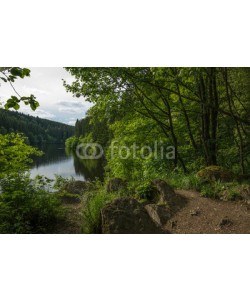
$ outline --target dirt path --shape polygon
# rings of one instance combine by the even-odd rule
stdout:
[[[229,202],[217,201],[212,199],[201,197],[199,193],[195,191],[181,190],[177,190],[176,193],[187,200],[187,204],[183,207],[170,219],[165,228],[173,233],[246,233],[250,234],[250,206],[242,202]]]

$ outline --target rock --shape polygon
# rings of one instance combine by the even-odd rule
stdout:
[[[59,197],[63,203],[71,204],[80,202],[80,195],[89,188],[90,184],[90,182],[82,181],[70,181],[66,183],[65,183],[58,193],[59,195]]]
[[[141,203],[136,200],[132,198],[118,198],[111,203],[106,205],[101,211],[102,227],[102,233],[109,234],[136,234],[169,233],[156,226],[155,223],[151,219]]]
[[[64,185],[62,189],[69,193],[74,194],[81,195],[83,191],[85,191],[89,188],[90,184],[90,182],[75,180],[77,181],[70,181],[65,184]]]
[[[229,170],[222,168],[224,167],[219,166],[215,166],[211,165],[213,166],[209,166],[201,170],[196,175],[205,181],[207,181],[211,182],[220,180],[221,181],[225,182],[229,182],[235,179],[235,177],[234,173]]]
[[[155,204],[149,204],[145,206],[145,208],[148,214],[155,224],[160,227],[163,227],[171,217],[171,214],[168,207],[164,206],[159,206]]]
[[[233,224],[233,223],[227,216],[225,217],[220,221],[219,225],[220,227],[229,226]]]
[[[190,215],[193,216],[199,216],[200,214],[200,210],[198,209],[193,209],[195,210],[190,211]]]
[[[243,200],[247,203],[249,203],[250,205],[250,186],[245,184],[241,186],[239,190],[240,195],[242,199]]]
[[[163,180],[159,179],[157,179],[152,181],[152,187],[153,187],[155,191],[154,196],[154,202],[160,204],[171,204],[176,198],[177,197],[172,187]]]
[[[177,227],[177,221],[171,221],[171,227],[172,229],[176,227]]]
[[[121,189],[126,187],[127,186],[127,182],[120,178],[114,178],[110,180],[109,181],[107,185],[107,189],[106,187],[107,192],[115,192]]]

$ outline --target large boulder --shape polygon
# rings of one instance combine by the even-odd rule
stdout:
[[[85,191],[90,187],[90,182],[85,181],[81,181],[75,180],[77,181],[70,181],[64,184],[62,188],[60,189],[59,193],[59,197],[63,203],[68,203],[66,204],[75,203],[79,203],[80,201],[80,197],[83,193]]]
[[[134,199],[130,198],[119,198],[104,207],[101,212],[102,222],[102,233],[109,234],[146,234],[169,233],[164,231],[158,226],[154,223],[141,203]]]
[[[120,178],[114,178],[110,180],[109,181],[106,188],[107,192],[115,192],[120,190],[121,189],[125,188],[127,186],[127,182]]]
[[[219,180],[223,182],[229,182],[234,180],[235,178],[235,174],[229,170],[226,169],[220,166],[216,166],[212,165],[213,166],[209,166],[199,171],[197,174],[202,180],[210,182],[217,181]]]
[[[75,181],[70,181],[64,184],[63,189],[64,190],[70,193],[74,194],[78,194],[78,195],[82,194],[82,192],[86,191],[89,187],[90,186],[90,182],[77,180]]]
[[[175,200],[177,196],[174,190],[168,183],[163,180],[159,179],[154,179],[151,184],[153,189],[153,195],[152,202],[156,203],[159,205],[171,205]]]
[[[152,220],[157,226],[162,228],[168,221],[171,217],[171,213],[169,208],[163,205],[151,204],[147,204],[145,207],[145,209]]]

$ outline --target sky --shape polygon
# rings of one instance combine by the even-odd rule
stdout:
[[[21,96],[28,96],[31,94],[35,95],[40,105],[34,113],[29,106],[21,105],[19,111],[26,114],[64,123],[70,125],[74,125],[76,120],[84,117],[87,111],[91,106],[90,102],[85,101],[83,97],[75,98],[71,93],[67,93],[63,85],[62,79],[65,79],[69,83],[74,82],[74,77],[69,74],[66,70],[60,67],[40,67],[32,68],[26,67],[31,70],[30,76],[23,79],[17,79],[14,84],[14,87]],[[9,83],[5,83],[1,81],[0,92],[0,102],[4,103],[11,95],[16,95]]]

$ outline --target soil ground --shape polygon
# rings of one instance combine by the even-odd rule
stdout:
[[[250,205],[239,201],[235,202],[229,201],[219,201],[209,198],[201,197],[199,193],[195,191],[185,190],[176,190],[176,193],[188,201],[169,221],[164,228],[172,233],[189,234],[193,234],[212,233],[210,234],[221,233],[225,234],[227,233],[250,234]]]

